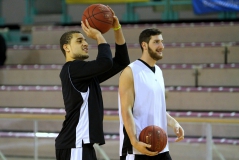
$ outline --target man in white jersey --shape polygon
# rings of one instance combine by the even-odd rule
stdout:
[[[167,132],[167,126],[172,127],[177,137],[175,141],[178,142],[184,139],[184,130],[177,121],[166,112],[165,89],[164,81],[161,69],[155,64],[158,60],[162,59],[163,55],[162,51],[164,49],[162,33],[158,29],[153,28],[149,29],[146,29],[142,31],[139,37],[139,42],[142,52],[141,58],[133,62],[123,70],[119,80],[119,106],[120,128],[120,160],[172,160],[169,152],[168,143],[161,153],[156,152],[152,152],[147,149],[151,147],[150,145],[139,141],[139,134],[144,128],[150,125],[156,125],[162,128]]]

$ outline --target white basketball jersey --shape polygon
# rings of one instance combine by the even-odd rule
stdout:
[[[136,128],[136,134],[138,139],[141,131],[146,127],[150,125],[156,125],[162,128],[167,134],[167,124],[166,109],[165,94],[165,90],[164,81],[161,69],[155,65],[155,73],[147,66],[143,62],[136,60],[128,66],[132,68],[131,69],[133,74],[134,84],[135,98],[134,105],[132,111]],[[129,141],[128,136],[124,128],[124,124],[123,123],[120,108],[121,110],[120,103],[120,96],[119,99],[119,106],[120,128],[120,156],[130,154],[143,154],[133,148]],[[168,151],[168,143],[165,148],[161,153]]]

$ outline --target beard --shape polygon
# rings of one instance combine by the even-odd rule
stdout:
[[[89,55],[76,55],[75,54],[74,59],[83,60],[90,58],[89,57]]]
[[[149,46],[148,48],[148,52],[151,58],[157,61],[163,58],[163,56],[162,55],[158,55],[156,51],[155,53]]]
[[[89,55],[83,55],[79,56],[80,61],[81,60],[84,60],[89,58]]]

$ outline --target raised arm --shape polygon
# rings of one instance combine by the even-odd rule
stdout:
[[[108,7],[111,11],[113,15],[113,21],[112,28],[114,32],[115,42],[115,55],[113,59],[113,67],[108,71],[98,76],[99,82],[101,83],[115,75],[121,71],[126,67],[127,67],[130,62],[127,46],[125,40],[121,26],[119,21],[113,10],[108,6]]]
[[[85,33],[88,37],[93,39],[97,41],[98,45],[98,54],[95,60],[88,61],[76,60],[72,61],[70,66],[69,69],[71,76],[75,81],[80,82],[78,81],[83,81],[87,82],[87,80],[93,78],[91,77],[96,77],[106,72],[112,68],[113,64],[112,54],[110,49],[110,45],[108,44],[103,36],[99,31],[95,29],[90,26],[87,20],[83,23],[82,21],[81,24],[82,28]],[[83,50],[88,50],[88,46],[86,44],[88,43],[82,43],[81,48]],[[76,42],[79,43],[81,42]]]
[[[152,152],[147,149],[151,147],[152,146],[137,140],[136,133],[135,124],[132,112],[134,101],[135,94],[134,91],[134,83],[133,78],[132,71],[130,67],[126,67],[122,73],[119,80],[119,92],[121,107],[121,113],[124,125],[125,128],[131,143],[133,147],[137,149],[140,152],[147,155],[152,156],[159,154],[156,152]]]
[[[121,25],[119,21],[117,16],[115,14],[113,10],[108,6],[107,6],[111,11],[113,15],[113,20],[112,29],[114,30],[115,42],[115,43],[119,45],[123,45],[125,43],[125,39],[122,31]]]

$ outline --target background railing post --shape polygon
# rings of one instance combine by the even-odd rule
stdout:
[[[3,153],[0,151],[0,158],[3,160],[7,160]]]
[[[25,0],[26,6],[26,10],[25,8],[26,11],[24,19],[24,23],[27,24],[32,24],[33,22],[33,20],[35,12],[34,4],[34,0]]]
[[[95,144],[94,147],[96,151],[100,153],[100,154],[104,160],[110,160],[110,159],[101,147],[97,144]]]
[[[4,25],[4,18],[2,16],[2,0],[0,0],[0,26],[3,25]]]
[[[67,9],[67,4],[65,0],[62,0],[62,4],[61,2],[62,8],[62,17],[61,21],[63,24],[67,24],[71,22],[71,18],[68,14]]]
[[[38,121],[36,120],[34,120],[34,160],[38,160],[38,140],[37,136],[38,128]]]
[[[231,43],[223,43],[223,45],[222,45],[224,48],[223,55],[224,53],[224,64],[228,64],[228,55],[230,52],[229,47],[231,47]]]
[[[206,125],[206,160],[212,160],[212,143],[213,145],[212,138],[212,130],[211,125],[212,124],[208,123]]]
[[[199,80],[200,71],[202,68],[202,66],[200,65],[195,65],[197,66],[193,66],[195,78],[195,87],[199,87],[199,81],[198,78]]]

